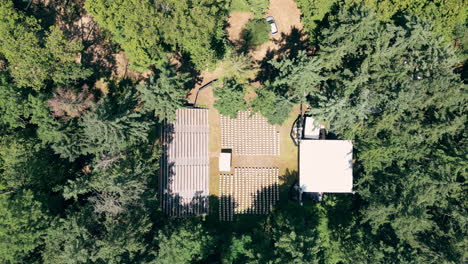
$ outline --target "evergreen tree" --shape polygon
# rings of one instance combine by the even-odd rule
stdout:
[[[260,113],[263,116],[267,118],[270,124],[281,124],[288,119],[288,118],[293,106],[290,102],[279,95],[275,95],[274,91],[271,91],[266,88],[256,89],[257,97],[250,102],[253,111]]]
[[[2,1],[0,4],[0,36],[2,36],[0,43],[0,51],[5,57],[9,63],[9,69],[18,86],[23,87],[32,87],[39,89],[44,86],[44,82],[48,77],[51,70],[51,62],[46,52],[41,46],[41,41],[37,35],[41,29],[36,19],[25,15],[19,12],[14,9],[13,1]]]
[[[269,38],[270,28],[269,24],[262,18],[258,19],[250,20],[246,25],[242,32],[242,36],[246,46],[249,47],[254,47],[262,44],[268,41]]]
[[[223,71],[221,79],[224,81],[231,79],[235,80],[238,84],[245,84],[249,83],[249,80],[253,80],[255,78],[257,71],[255,68],[252,58],[247,55],[243,54],[239,55],[233,54],[235,55],[228,56],[222,63]]]
[[[398,252],[398,247],[409,247],[418,252],[413,258],[423,262],[454,262],[463,256],[462,240],[457,230],[462,230],[463,222],[457,213],[462,203],[461,187],[464,181],[463,168],[465,161],[462,157],[466,102],[466,87],[452,70],[457,61],[454,50],[447,46],[441,37],[434,36],[431,26],[412,19],[403,27],[378,23],[372,12],[360,9],[342,9],[328,27],[322,30],[320,54],[325,64],[321,74],[327,79],[321,85],[319,94],[310,98],[316,118],[329,122],[331,129],[342,137],[355,140],[357,193],[366,201],[363,223],[369,223],[375,233],[394,233],[396,240],[386,243]],[[441,215],[450,211],[455,214],[445,217]],[[393,256],[395,261],[403,256]]]
[[[46,81],[52,80],[60,85],[75,82],[79,79],[83,79],[90,76],[91,71],[83,68],[74,62],[76,55],[83,47],[80,43],[67,41],[58,27],[52,27],[45,38],[40,38],[42,29],[38,22],[34,17],[30,17],[20,12],[15,10],[12,1],[2,1],[0,4],[0,34],[3,38],[0,42],[0,51],[5,57],[9,64],[8,68],[18,87],[30,87],[37,90],[46,87]]]
[[[45,263],[141,263],[140,255],[145,249],[147,245],[144,239],[151,227],[151,223],[143,211],[135,210],[131,213],[121,214],[117,217],[105,214],[101,215],[93,212],[91,206],[83,205],[78,212],[71,212],[67,218],[54,222],[52,226],[48,229],[45,239],[45,248],[42,256]]]
[[[26,96],[24,96],[20,89],[8,81],[8,77],[5,72],[0,74],[0,117],[1,115],[0,124],[3,126],[14,128],[19,127],[24,127],[27,123],[27,118],[29,117],[30,113]]]
[[[162,121],[166,119],[169,121],[175,121],[175,116],[176,110],[183,107],[186,102],[186,91],[184,91],[184,86],[188,80],[188,76],[184,74],[177,75],[173,68],[169,65],[166,66],[159,69],[157,73],[153,74],[146,83],[142,83],[136,87],[139,93],[138,99],[143,103],[143,111],[151,113],[155,117]]]
[[[320,74],[324,64],[321,58],[315,57],[308,58],[304,51],[298,53],[297,57],[291,58],[284,58],[278,61],[273,59],[269,62],[273,67],[272,71],[279,72],[271,84],[266,87],[275,92],[276,94],[285,98],[293,104],[306,102],[307,97],[311,95],[316,94],[319,84],[326,79]]]
[[[182,225],[178,226],[174,229],[167,229],[160,232],[158,236],[158,241],[159,249],[157,255],[156,263],[166,264],[177,263],[187,263],[200,261],[204,259],[209,255],[213,245],[213,237],[204,230],[200,224],[194,223],[183,223]]]
[[[188,1],[170,0],[163,3],[153,3],[153,1],[121,0],[117,1],[101,0],[86,1],[85,6],[102,28],[109,30],[113,36],[113,40],[120,45],[130,59],[132,68],[139,70],[147,70],[153,65],[162,66],[165,59],[165,52],[179,51],[189,55],[191,59],[199,69],[203,69],[215,62],[220,45],[224,45],[222,40],[224,33],[222,28],[224,19],[223,15],[225,7],[218,1],[210,0]]]
[[[140,114],[136,113],[125,113],[120,116],[108,116],[104,110],[98,109],[96,113],[90,113],[84,116],[80,124],[82,128],[82,145],[81,154],[116,154],[124,150],[128,147],[147,142],[147,138],[149,129],[149,123],[142,120]]]
[[[3,263],[20,263],[29,262],[28,258],[36,248],[42,244],[41,236],[42,237],[48,224],[48,219],[47,212],[43,209],[42,204],[35,199],[31,190],[23,190],[12,194],[0,194],[0,261]]]
[[[234,236],[230,242],[229,246],[223,253],[222,259],[224,263],[252,263],[255,258],[255,254],[252,247],[253,247],[252,240],[251,236],[247,235],[243,235],[238,238]]]

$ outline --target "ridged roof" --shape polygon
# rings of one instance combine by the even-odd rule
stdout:
[[[172,216],[185,216],[207,214],[208,210],[209,184],[209,124],[208,109],[179,109],[176,113],[176,121],[172,124],[166,125],[164,133],[164,151],[161,174],[161,194],[163,210],[168,214]]]

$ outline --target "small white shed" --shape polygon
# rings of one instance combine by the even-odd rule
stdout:
[[[305,118],[304,131],[304,138],[307,139],[319,139],[320,135],[320,129],[323,128],[322,126],[311,117],[310,116]]]
[[[223,151],[220,153],[219,162],[219,171],[222,172],[230,172],[231,170],[231,152],[229,151]]]

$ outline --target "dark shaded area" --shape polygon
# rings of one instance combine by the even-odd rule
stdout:
[[[84,45],[82,51],[77,59],[86,68],[90,68],[93,73],[91,77],[87,79],[87,83],[91,85],[100,78],[109,78],[116,69],[116,62],[113,54],[118,51],[118,47],[111,42],[109,34],[99,29],[97,24],[86,12],[84,8],[84,0],[66,0],[62,1],[52,1],[47,6],[41,1],[33,1],[26,11],[26,14],[38,18],[43,28],[47,29],[54,25],[59,27],[68,39],[81,42]],[[20,9],[24,9],[24,0],[18,0],[14,3]]]
[[[201,83],[202,79],[200,76],[200,72],[192,61],[189,55],[185,53],[177,53],[173,59],[177,63],[173,64],[176,68],[177,72],[188,75],[190,80],[184,85],[185,89],[189,90],[191,89],[197,84]]]
[[[275,43],[280,46],[277,52],[283,56],[286,56],[292,58],[296,57],[300,51],[303,51],[310,55],[311,55],[315,52],[315,48],[312,47],[310,41],[307,37],[305,32],[301,29],[293,27],[289,35],[282,33],[280,40],[275,40]]]
[[[300,51],[304,51],[309,55],[313,55],[315,52],[315,48],[311,46],[310,40],[307,37],[305,32],[294,27],[293,27],[289,35],[282,33],[280,39],[273,41],[280,47],[276,50],[267,50],[265,57],[259,62],[259,66],[260,70],[257,76],[256,80],[261,82],[263,85],[267,82],[271,82],[279,75],[279,71],[272,66],[269,61],[273,60],[276,55],[278,60],[282,59],[283,57],[294,58],[297,56]]]

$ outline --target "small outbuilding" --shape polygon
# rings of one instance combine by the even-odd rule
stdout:
[[[228,149],[223,149],[220,154],[219,161],[219,171],[222,172],[230,172],[231,170],[231,164],[232,154],[232,150]]]
[[[319,125],[312,117],[308,116],[304,118],[304,126],[303,137],[306,139],[319,139],[320,135],[320,130],[324,127]]]
[[[352,170],[353,148],[352,140],[311,140],[304,139],[300,141],[299,150],[299,182],[302,192],[309,193],[353,193],[353,175]]]

